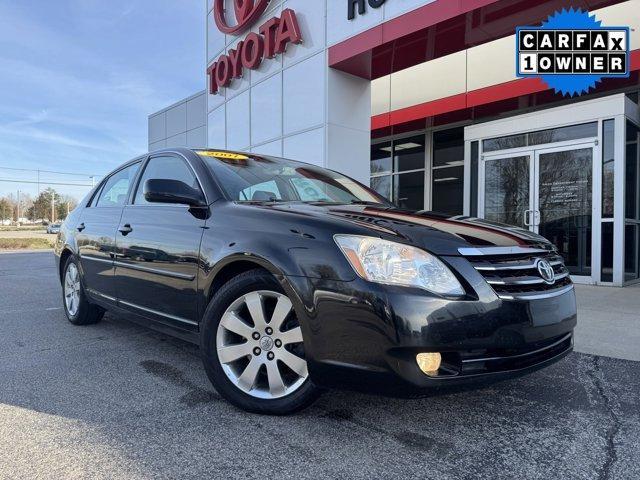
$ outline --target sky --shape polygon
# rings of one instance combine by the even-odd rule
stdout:
[[[1,181],[8,179],[35,180],[38,174],[9,169],[35,169],[75,173],[79,176],[40,173],[41,182],[91,184],[90,175],[103,175],[127,160],[147,151],[148,115],[204,88],[205,76],[205,0],[0,0],[0,196],[22,189],[34,196],[38,186]],[[88,188],[54,186],[60,192],[80,197]]]

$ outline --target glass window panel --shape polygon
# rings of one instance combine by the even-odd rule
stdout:
[[[592,205],[592,170],[593,150],[588,148],[541,154],[539,158],[539,206],[540,216],[539,233],[553,243],[563,257],[570,272],[575,275],[591,275]]]
[[[638,138],[637,139],[638,133],[638,127],[633,123],[629,121],[627,121],[626,126],[627,124],[626,133],[626,141],[629,142],[637,142]]]
[[[392,164],[392,152],[391,141],[377,144],[371,146],[371,173],[374,174],[387,172],[391,172]]]
[[[597,122],[563,127],[522,134],[508,136],[485,140],[483,142],[483,150],[487,152],[542,144],[560,142],[577,139],[586,138],[597,137]]]
[[[461,215],[463,212],[463,193],[464,167],[454,167],[452,168],[444,168],[433,170],[432,209],[435,211],[445,213],[452,215]]]
[[[100,194],[97,204],[98,207],[107,207],[120,206],[124,205],[127,200],[127,196],[132,182],[140,166],[140,163],[136,163],[125,168],[113,174],[106,182]]]
[[[184,160],[170,155],[165,157],[156,157],[151,159],[145,168],[142,176],[139,182],[134,201],[135,204],[148,204],[144,196],[144,188],[145,182],[151,179],[164,179],[180,181],[195,189],[199,190],[200,188],[196,178],[194,174]]]
[[[625,195],[625,217],[629,219],[637,219],[639,214],[638,203],[638,166],[637,151],[638,147],[637,143],[627,144],[626,148]]]
[[[518,135],[514,135],[491,139],[485,140],[483,142],[483,151],[488,152],[501,150],[515,148],[523,147],[527,145],[527,139],[525,134],[520,134]]]
[[[270,199],[282,200],[282,195],[275,181],[271,180],[271,181],[264,182],[247,188],[239,192],[239,199],[243,201],[263,200]],[[305,189],[301,188],[296,191],[303,201],[316,201],[319,199],[315,198],[308,199],[313,195],[307,195]]]
[[[425,169],[425,135],[421,135],[394,141],[394,171],[399,172],[421,169]]]
[[[602,225],[601,259],[602,268],[601,269],[601,281],[606,282],[613,282],[613,269],[614,227],[613,222],[604,222]]]
[[[627,224],[625,227],[625,253],[624,257],[625,265],[625,280],[628,281],[639,279],[638,264],[638,243],[639,239],[638,232],[638,225],[634,224]]]
[[[413,173],[394,175],[394,203],[401,208],[415,211],[424,209],[424,175],[423,172]]]
[[[583,138],[597,137],[597,122],[570,126],[529,133],[529,145],[537,145],[571,140]]]
[[[484,217],[488,220],[518,226],[525,228],[524,221],[524,212],[530,209],[530,177],[529,173],[530,165],[530,160],[529,156],[516,157],[485,161],[485,197]]]
[[[434,132],[433,135],[433,167],[448,166],[458,166],[463,165],[464,159],[464,127]]]
[[[614,213],[614,169],[615,165],[614,161],[615,141],[615,120],[607,120],[603,122],[603,136],[602,177],[602,214],[603,218],[612,218]]]
[[[372,189],[387,199],[391,201],[391,176],[383,176],[379,177],[375,177],[371,178],[370,184]]]

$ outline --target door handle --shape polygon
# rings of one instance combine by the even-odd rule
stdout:
[[[130,224],[125,224],[125,225],[120,228],[119,227],[119,232],[124,236],[125,236],[132,232],[133,230]]]
[[[77,226],[77,230],[80,232],[82,232],[86,227],[84,223],[82,223]]]
[[[531,210],[525,210],[524,213],[524,222],[525,226],[531,226],[531,224],[529,214],[533,211]]]
[[[533,213],[533,225],[537,227],[540,226],[540,210],[534,210]]]

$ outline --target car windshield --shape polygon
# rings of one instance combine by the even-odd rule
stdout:
[[[198,151],[198,153],[212,170],[230,199],[239,202],[292,202],[350,204],[380,204],[389,205],[386,200],[373,191],[349,178],[334,172],[307,164],[278,158],[262,156],[252,156],[222,152]]]

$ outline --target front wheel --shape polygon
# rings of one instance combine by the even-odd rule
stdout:
[[[233,404],[245,410],[256,413],[279,415],[293,413],[306,407],[315,401],[319,394],[318,389],[310,382],[305,356],[302,332],[291,301],[273,276],[262,270],[254,270],[238,276],[222,287],[214,296],[203,319],[201,343],[204,366],[211,381],[218,392]]]
[[[104,317],[104,311],[101,307],[89,303],[84,292],[80,276],[80,270],[74,257],[69,257],[64,267],[63,286],[63,304],[67,318],[73,325],[86,325],[98,323]]]

